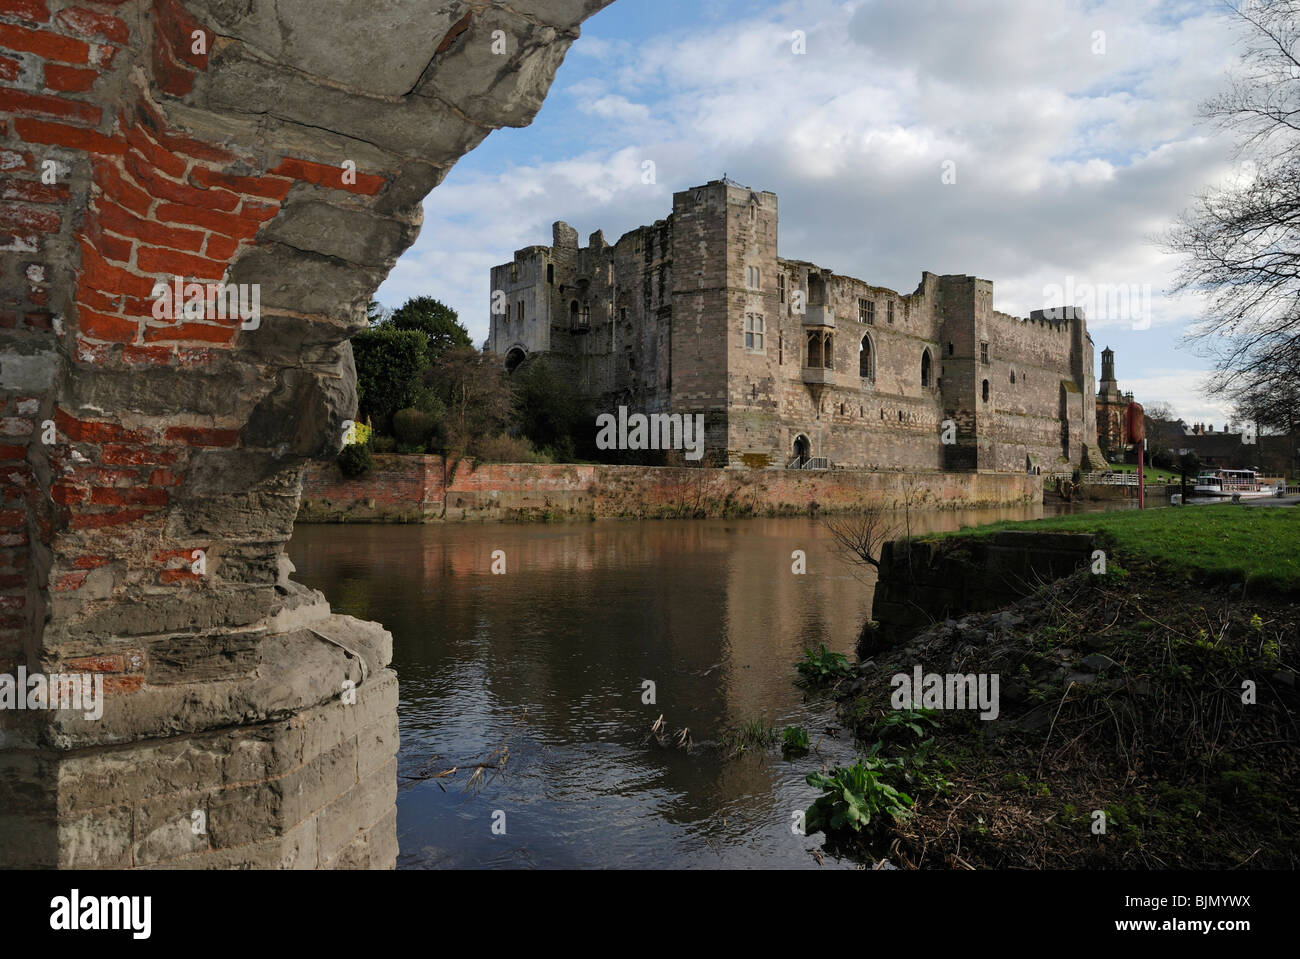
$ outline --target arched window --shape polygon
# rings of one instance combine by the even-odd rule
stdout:
[[[982,398],[984,402],[988,402],[990,393],[989,382],[986,378],[982,383]]]
[[[874,354],[870,337],[864,335],[860,343],[859,362],[859,374],[862,379],[874,380]]]
[[[508,352],[505,361],[505,366],[507,373],[512,373],[522,364],[526,357],[525,353],[522,349],[515,347]]]
[[[569,310],[571,323],[571,328],[575,328],[578,326],[579,308],[577,300],[571,301]]]
[[[922,355],[921,362],[921,386],[929,389],[933,384],[932,362],[930,356],[929,350],[925,350]]]

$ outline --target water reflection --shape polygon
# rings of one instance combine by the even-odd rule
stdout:
[[[383,623],[394,635],[394,665],[401,680],[399,775],[407,778],[482,762],[505,742],[510,750],[505,768],[484,770],[482,781],[467,789],[465,771],[437,780],[403,779],[398,799],[399,865],[404,868],[617,866],[812,867],[823,839],[792,833],[792,814],[816,796],[803,778],[824,763],[851,760],[854,744],[826,731],[835,719],[828,703],[797,688],[793,666],[805,646],[821,643],[848,654],[871,605],[871,580],[839,559],[819,522],[805,519],[612,522],[555,525],[299,526],[289,547],[299,580],[324,591],[337,611]],[[727,730],[755,717],[809,728],[817,753],[788,763],[774,750],[728,758],[720,743]],[[1038,509],[912,514],[916,531],[1041,515]],[[695,745],[687,752],[646,743],[649,727],[661,713],[672,731],[688,727]],[[807,575],[792,574],[793,550],[806,553]],[[496,549],[505,551],[506,574],[489,573]],[[644,680],[655,682],[656,704],[642,703]],[[504,812],[505,835],[493,834],[494,813]],[[854,866],[828,856],[825,866]]]

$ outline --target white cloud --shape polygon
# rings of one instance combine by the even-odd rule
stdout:
[[[995,281],[995,307],[1022,315],[1043,305],[1043,287],[1066,281],[1150,286],[1153,322],[1126,368],[1163,361],[1176,379],[1195,359],[1173,353],[1180,333],[1200,303],[1166,297],[1175,264],[1153,241],[1205,183],[1230,173],[1227,145],[1196,124],[1196,105],[1219,88],[1235,55],[1221,10],[1168,0],[1103,0],[1086,4],[1056,0],[876,0],[847,4],[830,0],[797,0],[741,17],[670,27],[637,41],[604,34],[598,19],[577,42],[534,129],[520,133],[546,145],[541,155],[487,174],[466,159],[427,200],[423,234],[379,292],[386,303],[429,292],[458,308],[477,341],[487,333],[488,268],[527,244],[550,243],[550,221],[564,219],[585,235],[600,227],[608,238],[670,214],[672,192],[727,175],[780,196],[780,253],[910,292],[923,270],[975,274]],[[1172,404],[1212,412],[1185,378]],[[1172,390],[1171,380],[1145,373],[1123,386]],[[942,163],[956,163],[957,184],[941,184]],[[791,50],[793,30],[806,32],[806,55]],[[645,160],[656,164],[657,184],[640,182]],[[1105,30],[1105,54],[1092,53],[1095,30]],[[1105,331],[1110,321],[1097,315],[1090,328]]]

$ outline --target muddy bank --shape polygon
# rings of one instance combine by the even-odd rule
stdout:
[[[883,761],[877,773],[915,801],[899,819],[883,816],[850,840],[906,868],[1294,868],[1300,864],[1300,800],[1294,787],[1300,762],[1296,673],[1300,612],[1288,594],[1244,590],[1240,584],[1196,582],[1130,556],[1118,556],[1101,577],[1084,568],[1000,610],[966,614],[930,625],[898,643],[882,643],[869,632],[855,676],[838,684],[842,714],[866,751]],[[918,666],[924,674],[998,676],[999,703],[995,720],[934,697],[900,715],[893,676],[913,676]]]

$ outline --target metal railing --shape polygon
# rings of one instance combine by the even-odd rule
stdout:
[[[830,469],[830,462],[828,457],[812,457],[802,458],[796,455],[786,466],[787,469],[806,470],[826,470]]]
[[[1137,487],[1139,485],[1137,473],[1109,472],[1090,472],[1081,475],[1081,482],[1092,485],[1129,486]]]

